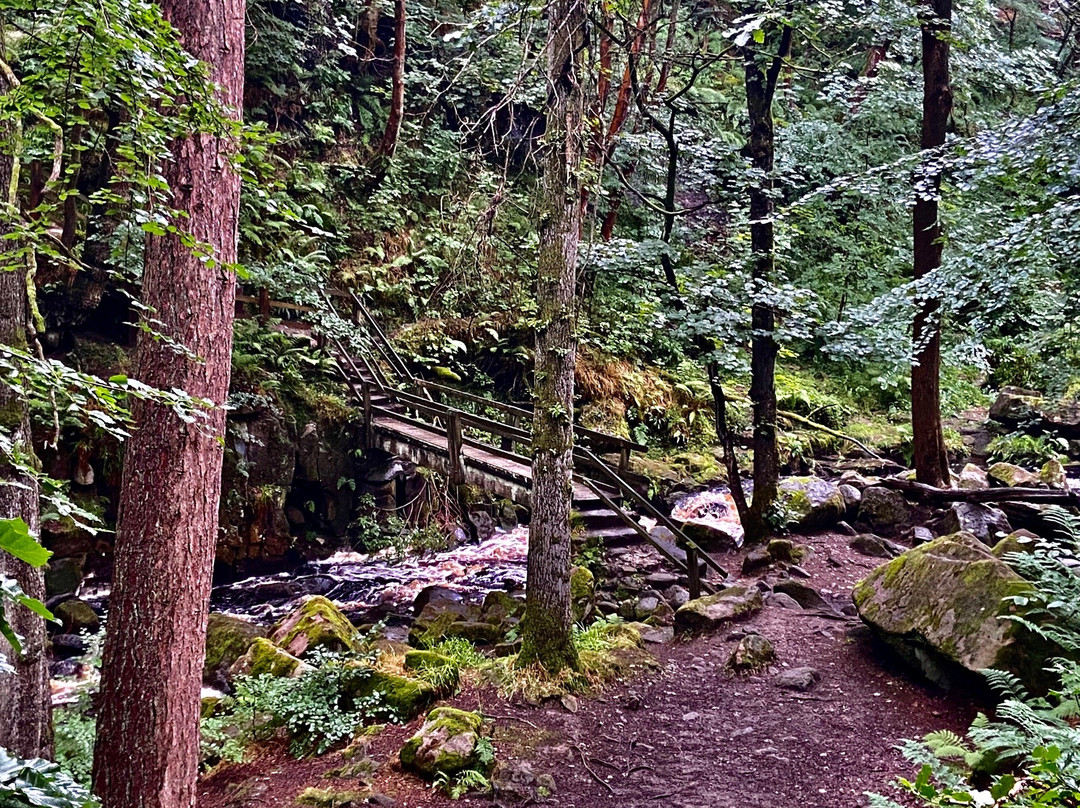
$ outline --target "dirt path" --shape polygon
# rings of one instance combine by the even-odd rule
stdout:
[[[965,729],[975,708],[960,696],[931,690],[904,675],[857,621],[821,618],[802,612],[768,606],[750,620],[711,635],[655,647],[660,669],[591,699],[580,699],[575,713],[558,704],[538,708],[504,703],[489,691],[469,691],[452,700],[455,705],[497,716],[493,740],[501,760],[528,760],[536,771],[553,774],[558,792],[551,803],[566,808],[853,808],[866,805],[865,790],[886,790],[891,779],[911,771],[894,747],[900,740],[941,728]],[[269,759],[226,770],[205,781],[199,808],[248,805],[287,806],[305,785],[330,786],[323,776],[338,756],[309,761],[292,761],[279,749]],[[839,605],[848,600],[851,585],[876,564],[848,550],[845,537],[824,534],[807,540],[817,551],[805,565],[813,585]],[[382,734],[371,752],[383,764],[375,787],[404,807],[452,804],[394,769],[394,753],[418,723]],[[726,663],[739,638],[748,631],[759,632],[775,644],[778,664],[759,675],[732,676]],[[773,684],[773,675],[787,667],[811,666],[821,674],[821,683],[805,694],[780,689]],[[257,802],[237,798],[236,785],[260,776],[269,779]],[[469,797],[458,805],[491,805],[491,798]],[[737,557],[725,559],[730,569],[738,569]]]

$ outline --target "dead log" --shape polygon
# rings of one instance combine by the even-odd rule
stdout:
[[[1020,487],[1010,487],[982,489],[949,489],[939,488],[914,481],[895,478],[886,478],[877,483],[882,487],[900,491],[914,498],[934,502],[967,502],[980,503],[1003,502],[1022,502],[1056,504],[1064,506],[1080,506],[1080,496],[1076,492],[1048,489]]]

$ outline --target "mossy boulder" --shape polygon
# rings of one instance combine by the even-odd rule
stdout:
[[[371,668],[369,675],[350,677],[346,689],[348,695],[354,698],[365,698],[380,693],[385,706],[394,711],[396,717],[404,721],[410,720],[424,711],[439,697],[439,689],[427,681],[397,675]]]
[[[325,597],[316,596],[309,599],[275,626],[271,639],[275,644],[297,657],[301,657],[309,651],[318,648],[330,651],[357,651],[357,630],[339,608]]]
[[[83,566],[86,556],[70,556],[63,558],[52,558],[48,563],[44,572],[46,596],[50,598],[58,596],[76,593],[83,580]]]
[[[675,626],[685,631],[705,631],[718,628],[730,622],[748,617],[762,608],[763,602],[761,592],[755,587],[736,585],[724,589],[717,593],[689,601],[678,609],[675,614]]]
[[[230,676],[246,675],[253,676],[268,675],[280,677],[297,677],[310,670],[310,666],[304,664],[301,660],[275,645],[272,641],[264,637],[257,637],[250,645],[246,652],[234,662],[230,670]]]
[[[324,789],[309,787],[303,790],[296,798],[295,805],[310,808],[359,808],[370,805],[369,799],[373,793],[368,789],[358,790],[346,790]]]
[[[483,612],[481,606],[447,598],[430,599],[420,610],[410,629],[409,642],[413,646],[422,647],[436,643],[445,638],[455,636],[462,636],[459,630],[452,630],[451,626],[456,623],[477,623],[483,620]],[[464,634],[473,634],[477,632],[465,629]],[[505,621],[494,621],[500,623]]]
[[[974,673],[990,667],[1011,671],[1037,689],[1045,678],[1043,669],[1048,651],[1036,637],[1012,621],[999,619],[1009,611],[1002,598],[1026,592],[1032,588],[970,533],[961,532],[937,539],[908,551],[878,568],[855,586],[853,598],[861,618],[907,660],[935,682],[946,686],[954,683],[957,667]]]
[[[1068,481],[1064,467],[1060,461],[1056,459],[1051,459],[1043,465],[1038,475],[1040,484],[1052,489],[1059,490],[1068,490]]]
[[[592,612],[594,608],[595,590],[595,576],[586,566],[577,566],[572,569],[570,580],[570,589],[573,618],[575,622],[583,622]]]
[[[791,524],[801,529],[814,529],[831,526],[844,517],[847,507],[843,494],[835,483],[810,476],[788,477],[781,480],[779,486],[778,503],[786,513]]]
[[[524,601],[500,590],[494,590],[487,593],[484,599],[481,611],[482,619],[488,622],[502,622],[520,618],[524,611]]]
[[[84,601],[77,599],[69,599],[52,609],[53,614],[62,624],[63,632],[69,634],[77,634],[82,631],[96,632],[100,626],[100,618],[91,606]]]
[[[1038,486],[1040,482],[1039,475],[1033,472],[1014,464],[1003,462],[999,462],[990,466],[987,473],[992,484],[1000,486],[1013,487],[1025,487]]]
[[[1015,552],[1031,552],[1035,547],[1035,542],[1039,537],[1026,530],[1017,530],[1009,534],[996,543],[990,551],[996,557],[1003,560],[1007,554]]]
[[[760,634],[754,633],[747,635],[741,639],[729,658],[729,665],[734,671],[745,672],[755,671],[767,667],[776,660],[776,652],[773,643]]]
[[[992,420],[1011,425],[1043,418],[1043,400],[1040,392],[1012,386],[1005,386],[1000,391],[997,398],[991,406],[989,412],[989,416]]]
[[[894,532],[907,525],[914,519],[915,511],[900,492],[878,486],[871,486],[864,490],[859,512],[858,520],[867,525],[875,532]]]
[[[796,565],[802,564],[808,557],[812,551],[808,545],[795,543],[787,539],[773,539],[768,544],[766,549],[769,557],[773,562],[781,564]]]
[[[404,666],[407,671],[422,673],[426,672],[432,678],[446,690],[452,691],[456,689],[460,676],[460,669],[454,661],[448,657],[433,651],[421,650],[409,650],[404,657]]]
[[[989,487],[989,482],[987,472],[983,469],[973,464],[967,463],[958,476],[958,488],[968,490],[981,490]]]
[[[483,769],[477,751],[483,720],[479,714],[450,707],[440,707],[430,712],[425,722],[418,732],[406,742],[400,753],[402,767],[429,779],[433,779],[440,774],[451,776],[468,769]]]
[[[237,617],[213,612],[209,617],[207,628],[205,661],[203,671],[203,681],[216,680],[236,662],[247,650],[256,638],[266,636],[266,629],[258,625]]]

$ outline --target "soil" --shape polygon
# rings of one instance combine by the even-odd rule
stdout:
[[[507,703],[489,689],[468,688],[450,703],[494,717],[493,741],[500,760],[528,760],[536,772],[553,774],[558,791],[548,804],[571,808],[854,808],[867,805],[866,791],[892,793],[890,782],[913,773],[895,747],[899,742],[943,727],[963,732],[978,708],[965,694],[944,693],[918,680],[873,639],[857,619],[768,606],[749,620],[710,634],[649,647],[657,657],[657,668],[594,696],[538,706]],[[290,758],[284,746],[270,746],[251,762],[222,769],[203,779],[198,808],[285,808],[305,786],[351,788],[348,781],[325,779],[325,773],[341,765],[341,753],[300,761]],[[851,552],[843,535],[827,533],[800,539],[816,550],[803,567],[812,576],[806,581],[839,608],[850,602],[851,586],[880,562]],[[386,729],[374,740],[370,755],[381,764],[374,788],[404,808],[452,804],[446,798],[395,767],[396,753],[421,722]],[[739,638],[752,630],[774,643],[778,658],[773,668],[751,675],[733,675],[726,663]],[[806,694],[778,689],[771,680],[782,668],[811,666],[821,674],[821,682]],[[731,571],[740,569],[739,553],[717,559]],[[462,798],[460,805],[491,805],[491,797]],[[763,575],[775,583],[777,571]]]

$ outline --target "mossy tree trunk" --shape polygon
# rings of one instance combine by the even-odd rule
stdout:
[[[146,401],[133,406],[134,430],[125,447],[115,552],[115,567],[102,669],[100,708],[94,765],[94,786],[106,808],[193,808],[198,770],[200,691],[211,577],[218,524],[225,413],[223,408],[229,387],[235,278],[230,268],[236,259],[240,179],[229,163],[235,145],[230,140],[199,132],[172,144],[172,158],[162,169],[172,191],[172,207],[187,214],[176,225],[212,248],[214,261],[202,260],[177,236],[150,237],[147,243],[141,296],[155,321],[149,326],[185,348],[183,352],[146,330],[139,331],[133,373],[143,382],[163,389],[178,388],[215,404],[207,421],[186,424],[171,409]],[[185,49],[208,64],[224,105],[239,118],[244,80],[244,0],[162,0],[162,10],[179,32]]]
[[[940,371],[940,307],[937,297],[922,296],[913,325],[914,362],[911,375],[913,458],[918,482],[940,487],[950,484],[950,472],[941,418]],[[924,151],[937,149],[944,144],[953,103],[949,72],[952,0],[928,0],[920,5],[924,86],[921,146]],[[913,214],[913,265],[915,280],[922,280],[941,266],[943,233],[939,217],[938,200],[941,178],[940,155],[927,154],[916,180],[916,199]]]
[[[47,654],[47,637],[44,620],[27,609],[15,605],[5,611],[12,629],[22,638],[22,653],[16,656],[10,646],[0,637],[0,649],[14,669],[14,673],[0,675],[0,746],[23,758],[52,757],[51,699]],[[28,348],[27,329],[31,327],[28,308],[26,267],[11,241],[3,241],[6,246],[0,258],[0,343],[25,352]],[[5,464],[0,464],[0,519],[23,519],[33,536],[40,533],[38,484],[34,478]],[[10,439],[14,447],[33,462],[34,455],[29,417],[25,400],[5,384],[0,384],[0,428]],[[0,138],[6,145],[0,156],[0,192],[3,204],[11,210],[17,205],[16,193],[19,166],[15,150],[20,137],[18,124],[10,120],[0,123]],[[44,572],[0,551],[0,574],[15,579],[26,594],[43,602],[45,598]],[[4,72],[0,70],[0,96],[11,90]],[[0,237],[6,236],[10,230],[0,217]]]
[[[751,246],[751,273],[755,294],[761,294],[775,279],[775,257],[773,171],[775,147],[773,105],[779,74],[791,51],[792,31],[790,24],[783,24],[775,54],[768,57],[753,46],[742,47],[749,131],[744,154],[749,158],[754,174],[750,184],[749,203]],[[777,404],[775,386],[775,369],[778,346],[775,337],[776,313],[773,304],[759,299],[751,305],[751,380],[750,395],[752,407],[754,492],[743,526],[747,543],[761,542],[769,532],[767,516],[778,495],[779,455],[777,441]],[[789,3],[786,14],[790,17],[793,8]]]
[[[530,534],[527,571],[527,599],[520,664],[538,662],[550,671],[577,667],[578,661],[572,638],[570,583],[574,377],[577,348],[576,266],[582,218],[582,185],[580,175],[583,149],[584,95],[581,84],[586,12],[583,0],[552,0],[548,6],[546,126],[541,187],[534,392],[533,450]]]

